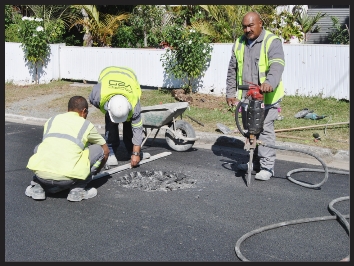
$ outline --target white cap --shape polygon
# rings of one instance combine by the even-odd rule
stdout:
[[[128,115],[132,108],[132,107],[127,98],[121,95],[116,95],[111,98],[110,99],[108,103],[108,110],[110,118],[113,123],[117,123],[124,122],[127,120]]]

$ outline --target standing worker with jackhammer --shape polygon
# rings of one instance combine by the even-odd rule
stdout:
[[[242,24],[244,35],[238,38],[232,48],[232,53],[228,69],[226,85],[226,101],[229,106],[237,105],[240,100],[245,99],[247,91],[238,90],[237,85],[245,85],[252,83],[260,86],[260,91],[264,96],[264,105],[265,105],[263,130],[256,137],[262,142],[275,145],[275,139],[274,122],[277,118],[278,114],[277,110],[284,94],[284,88],[281,79],[285,64],[284,55],[281,39],[267,30],[263,29],[263,23],[258,13],[254,12],[249,12],[243,17]],[[255,179],[262,180],[269,180],[274,174],[274,167],[276,156],[275,150],[271,148],[259,145],[255,148],[253,160],[253,165],[249,168],[248,163],[238,164],[238,169],[244,171],[251,169],[256,172]],[[246,124],[245,118],[246,116],[247,99],[242,103],[242,118],[244,129]],[[235,119],[237,116],[238,110],[236,110]]]

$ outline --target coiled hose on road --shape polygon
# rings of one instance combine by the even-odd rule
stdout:
[[[279,146],[267,144],[257,141],[257,144],[269,147],[269,148],[285,150],[298,152],[307,154],[317,159],[322,165],[324,169],[301,168],[292,170],[287,173],[287,178],[292,182],[301,186],[309,188],[315,188],[319,187],[325,183],[328,179],[328,173],[341,174],[345,174],[349,175],[349,171],[328,170],[328,168],[324,161],[319,157],[309,152],[298,149]],[[337,198],[331,201],[328,208],[333,214],[333,216],[327,216],[311,218],[307,218],[295,220],[287,221],[262,227],[245,234],[236,242],[235,248],[236,256],[243,261],[250,261],[245,257],[243,256],[240,250],[240,246],[243,241],[248,238],[256,234],[269,230],[289,225],[311,222],[329,220],[338,219],[342,224],[345,228],[348,236],[350,232],[350,225],[346,219],[350,219],[350,215],[343,215],[334,208],[333,205],[338,202],[351,199],[348,197],[350,196]],[[291,174],[298,172],[324,172],[325,174],[324,179],[319,183],[313,185],[298,181],[292,178]],[[236,108],[236,124],[239,130],[244,137],[247,137],[247,135],[242,129],[239,123],[237,113],[240,107],[242,102],[239,102]],[[349,255],[340,261],[349,261],[350,255]]]

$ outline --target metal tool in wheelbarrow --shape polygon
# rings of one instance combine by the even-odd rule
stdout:
[[[246,113],[244,126],[246,131],[244,131],[240,125],[239,118],[237,112],[235,116],[235,119],[237,127],[240,132],[246,139],[244,150],[250,151],[250,155],[248,167],[248,176],[246,180],[247,186],[249,186],[251,181],[251,175],[253,156],[257,143],[256,135],[260,133],[263,129],[265,109],[263,100],[264,98],[259,85],[248,82],[246,82],[250,85],[239,85],[237,89],[244,90],[248,90],[248,91],[244,100],[239,102],[236,107],[236,111],[240,108],[246,99],[248,100],[248,104],[245,109]]]

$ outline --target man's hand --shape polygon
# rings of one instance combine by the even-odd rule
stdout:
[[[260,89],[261,92],[272,92],[273,90],[272,86],[269,84],[264,82],[264,83],[261,84]]]
[[[138,166],[138,165],[140,161],[140,155],[131,155],[131,168],[133,168],[137,166]]]
[[[107,160],[109,155],[110,151],[107,144],[105,142],[105,144],[101,146],[104,152],[104,156],[105,162]]]
[[[97,169],[96,168],[96,172],[95,174],[99,173],[101,170],[105,165],[109,155],[109,151],[110,152],[107,144],[106,143],[100,146],[102,147],[104,153],[104,157],[101,162],[101,163]]]
[[[235,106],[239,103],[238,102],[235,97],[231,98],[226,98],[226,103],[227,101],[228,106],[233,107],[231,106]]]
[[[137,153],[140,155],[136,155],[132,154],[131,157],[131,168],[133,168],[137,166],[138,166],[138,165],[140,161],[140,156],[141,146],[135,145],[133,145],[133,153]]]

